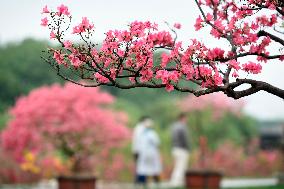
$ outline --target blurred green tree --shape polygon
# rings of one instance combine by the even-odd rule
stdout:
[[[47,43],[43,41],[38,41],[31,39],[27,39],[19,43],[11,43],[4,45],[0,47],[0,103],[0,112],[2,112],[10,106],[14,104],[16,98],[24,94],[26,94],[31,90],[42,85],[47,84],[51,84],[55,82],[63,82],[56,74],[56,73],[49,68],[49,65],[45,64],[41,57],[41,52],[47,47]]]

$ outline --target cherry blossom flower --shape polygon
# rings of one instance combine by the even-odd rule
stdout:
[[[64,15],[69,16],[70,14],[70,13],[67,6],[66,6],[62,4],[58,7],[57,8],[57,12],[58,16],[60,16]]]
[[[42,12],[42,14],[49,13],[51,12],[48,10],[47,4],[43,9]]]
[[[46,27],[48,24],[48,20],[46,16],[45,18],[41,19],[41,26]]]
[[[179,23],[175,23],[174,26],[175,28],[180,29],[181,29],[181,24]]]

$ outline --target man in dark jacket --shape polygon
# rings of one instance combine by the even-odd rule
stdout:
[[[171,128],[172,142],[172,153],[174,160],[174,169],[172,173],[170,182],[171,186],[176,187],[178,187],[183,186],[184,182],[184,177],[188,164],[189,155],[190,147],[189,133],[188,132],[186,123],[187,121],[187,117],[185,113],[181,113],[178,117],[178,120],[173,124]]]

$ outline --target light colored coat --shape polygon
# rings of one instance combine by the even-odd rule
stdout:
[[[136,152],[138,155],[141,148],[140,146],[141,142],[139,141],[140,139],[140,137],[143,132],[145,128],[145,125],[142,123],[138,123],[135,127],[133,131],[132,144],[132,151],[135,155]]]
[[[150,176],[155,176],[160,174],[162,170],[162,166],[160,156],[159,148],[160,142],[159,138],[157,134],[154,130],[149,128],[145,128],[143,131],[140,136],[141,138],[139,139],[140,143],[140,148],[137,166],[137,174],[141,175]]]

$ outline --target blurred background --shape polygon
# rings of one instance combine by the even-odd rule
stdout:
[[[49,34],[40,26],[41,12],[42,7],[46,5],[54,8],[62,3],[68,5],[74,16],[74,22],[80,20],[82,16],[87,16],[94,22],[97,35],[95,39],[99,43],[103,40],[104,34],[108,29],[123,28],[130,22],[134,20],[149,20],[159,23],[163,29],[164,21],[171,23],[180,22],[183,28],[178,32],[179,40],[186,41],[194,37],[198,37],[202,40],[210,41],[209,36],[195,32],[192,26],[198,13],[196,6],[193,1],[184,0],[176,1],[149,0],[141,1],[126,0],[122,1],[105,1],[83,0],[79,1],[37,0],[26,1],[11,0],[9,1],[0,1],[0,129],[1,136],[0,149],[0,184],[34,183],[44,179],[50,179],[69,171],[73,160],[73,156],[68,156],[62,147],[52,143],[53,135],[47,140],[41,140],[45,133],[35,123],[39,122],[44,126],[47,122],[41,116],[62,106],[77,106],[71,103],[67,103],[69,94],[74,99],[80,99],[83,105],[91,101],[90,90],[94,93],[93,98],[97,99],[112,98],[101,104],[94,103],[94,107],[101,111],[107,103],[107,109],[103,114],[107,116],[103,120],[113,117],[115,123],[94,122],[94,124],[107,125],[111,128],[116,126],[118,117],[122,118],[120,126],[124,128],[124,134],[119,135],[121,143],[118,147],[108,144],[96,143],[95,148],[99,148],[99,152],[83,150],[82,152],[97,158],[93,168],[98,178],[109,181],[132,182],[133,178],[133,164],[130,144],[131,140],[131,131],[142,115],[150,115],[154,121],[156,131],[161,139],[161,151],[164,169],[162,179],[167,181],[173,168],[169,128],[180,112],[188,112],[188,126],[191,136],[193,147],[189,168],[196,169],[203,168],[221,170],[226,177],[272,177],[281,171],[281,153],[280,148],[283,142],[284,128],[284,102],[278,98],[268,94],[260,93],[236,101],[232,100],[221,94],[216,94],[203,97],[197,99],[188,94],[175,92],[168,93],[163,89],[140,89],[122,90],[110,87],[101,87],[99,92],[94,89],[86,89],[77,86],[71,87],[60,78],[56,74],[41,58],[46,47],[58,45],[48,42]],[[284,88],[281,71],[284,67],[277,62],[272,62],[264,66],[264,71],[258,78]],[[207,153],[205,157],[205,165],[200,161],[202,154],[199,147],[199,140],[201,136],[207,138]],[[31,141],[13,140],[21,136],[25,132],[43,133],[37,136],[25,136]],[[51,145],[43,149],[50,149],[50,153],[42,153],[42,144],[36,141],[48,141]],[[92,110],[88,111],[83,108],[85,119],[90,119],[87,115],[93,117],[98,114]],[[48,99],[61,99],[54,107],[48,106]],[[75,111],[61,111],[70,116],[83,116]],[[27,126],[25,130],[21,131],[14,128],[17,124]],[[75,128],[71,127],[65,131],[67,135],[75,131]],[[58,97],[56,91],[67,91]],[[82,133],[89,129],[82,127]],[[86,146],[83,143],[79,150]],[[39,109],[43,114],[38,115]],[[80,96],[83,92],[87,96]],[[159,59],[158,53],[155,60]],[[57,125],[63,124],[65,120]],[[90,137],[83,135],[79,137]]]

